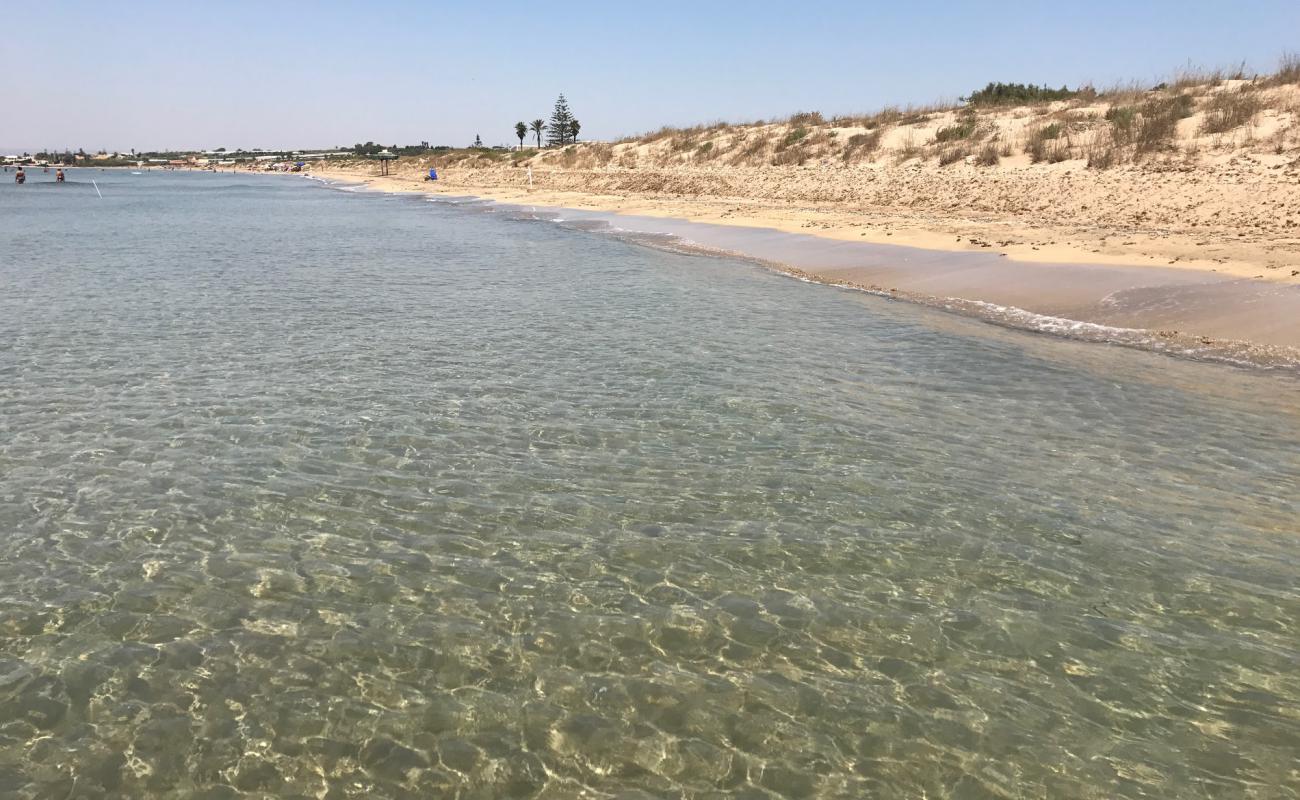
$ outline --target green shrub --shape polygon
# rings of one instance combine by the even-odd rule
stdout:
[[[1045,85],[1040,87],[1029,84],[991,82],[984,88],[973,92],[962,100],[972,106],[981,105],[987,106],[1010,105],[1020,105],[1070,99],[1079,96],[1080,91],[1063,86],[1059,89],[1050,89]]]
[[[1170,147],[1176,134],[1178,121],[1191,115],[1194,108],[1194,99],[1185,94],[1179,94],[1172,97],[1159,97],[1148,100],[1138,109],[1140,114],[1134,137],[1137,154],[1152,153]]]
[[[1109,109],[1105,115],[1105,119],[1111,123],[1113,127],[1120,130],[1130,131],[1137,117],[1137,110],[1130,106],[1117,106]]]
[[[778,153],[796,144],[805,138],[809,132],[807,127],[799,126],[787,134],[777,146]]]
[[[976,123],[973,118],[968,117],[951,126],[939,129],[936,133],[936,142],[942,143],[967,139],[976,131]]]
[[[1031,134],[1025,151],[1030,157],[1032,163],[1040,163],[1045,161],[1051,163],[1056,163],[1068,159],[1068,148],[1060,145],[1058,141],[1062,131],[1060,123],[1053,123],[1035,131]]]

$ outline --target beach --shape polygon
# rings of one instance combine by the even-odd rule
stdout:
[[[386,178],[365,163],[314,168],[317,178],[363,184],[382,191],[477,197],[515,206],[595,212],[638,220],[643,231],[670,231],[697,242],[709,228],[724,226],[738,233],[704,235],[715,249],[756,258],[810,280],[927,300],[988,304],[1081,323],[1149,331],[1156,337],[1225,347],[1252,360],[1295,363],[1300,357],[1300,239],[1285,237],[1297,193],[1284,172],[1239,185],[1229,183],[1230,171],[1176,177],[1136,170],[1109,172],[1022,169],[991,177],[974,168],[938,170],[882,168],[873,172],[828,168],[696,170],[569,170],[548,167],[529,170],[509,167],[455,167],[439,169],[439,181],[424,181],[425,163],[398,164]],[[1058,195],[1074,184],[1080,197],[1129,197],[1129,204],[1074,199],[1074,216],[1057,207],[1051,215],[993,213],[923,205],[915,198],[993,194],[999,185],[1001,203],[1029,202],[1030,197]],[[1177,193],[1192,198],[1207,196],[1261,220],[1257,225],[1206,227],[1172,222],[1185,211],[1159,198]],[[859,196],[907,190],[906,208],[809,198],[836,192]],[[1222,210],[1191,199],[1203,215],[1223,217]],[[780,243],[744,232],[785,234]],[[1139,229],[1131,219],[1145,215],[1151,222]],[[676,221],[698,224],[693,228],[672,227]],[[1157,218],[1150,209],[1170,209]]]
[[[961,308],[977,304],[1061,320],[1058,329],[1077,323],[1148,332],[1154,337],[1243,351],[1255,346],[1271,350],[1262,360],[1300,361],[1300,86],[1289,71],[1248,80],[1220,74],[1192,74],[1154,88],[1083,92],[1067,100],[1003,105],[954,104],[827,118],[813,111],[764,122],[667,128],[613,142],[589,142],[545,149],[472,148],[396,160],[380,176],[377,162],[364,159],[311,163],[316,177],[365,184],[377,190],[477,197],[515,206],[612,215],[647,232],[670,231],[685,241],[763,261],[803,278]],[[718,227],[757,232],[752,236],[717,233]],[[429,168],[437,169],[438,181],[425,181]],[[771,232],[792,237],[778,243]]]
[[[441,169],[436,185],[423,181],[424,164],[395,166],[392,177],[373,177],[371,165],[317,169],[315,174],[362,181],[386,190],[470,194],[504,202],[588,209],[805,233],[838,240],[898,244],[953,251],[994,249],[1015,261],[1166,266],[1300,285],[1300,194],[1294,169],[1263,182],[1235,183],[1233,171],[1204,176],[1089,173],[1082,170],[1012,176],[1004,182],[975,170],[934,171],[887,169],[871,172],[830,168],[694,170],[595,170],[533,169],[533,189],[524,170],[512,168]],[[1084,198],[1071,208],[994,210],[990,196],[1006,209],[1022,203],[1055,201],[1075,193]],[[1199,208],[1202,216],[1221,219],[1228,208],[1234,217],[1212,226],[1185,217]],[[845,199],[824,199],[837,193]]]

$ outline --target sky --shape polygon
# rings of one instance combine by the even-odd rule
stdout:
[[[872,2],[709,2],[586,2],[442,1],[369,3],[336,1],[102,2],[3,0],[5,31],[0,43],[0,150],[105,149],[317,148],[363,142],[468,145],[479,134],[486,144],[514,144],[514,122],[548,117],[558,93],[565,92],[585,138],[611,139],[672,124],[754,120],[814,109],[828,115],[955,99],[991,81],[1103,86],[1131,80],[1154,83],[1186,66],[1273,68],[1282,52],[1300,50],[1300,1],[1283,0],[1087,0],[1083,2]]]

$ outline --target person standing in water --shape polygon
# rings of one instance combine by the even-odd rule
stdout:
[[[64,171],[60,168],[56,170],[56,182],[61,183],[65,181]]]
[[[15,177],[15,182],[20,185],[25,183],[26,177],[25,173],[21,165],[17,170]]]

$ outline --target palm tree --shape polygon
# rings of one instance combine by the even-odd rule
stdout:
[[[515,132],[520,142],[520,149],[522,152],[524,139],[528,131],[528,126],[523,122],[521,121],[516,123],[515,128]]]
[[[568,127],[568,132],[571,137],[572,142],[576,144],[578,139],[578,135],[581,128],[579,121],[575,118],[570,121]]]
[[[536,135],[539,149],[541,148],[541,134],[547,128],[545,120],[541,119],[535,119],[529,126],[530,130]]]

